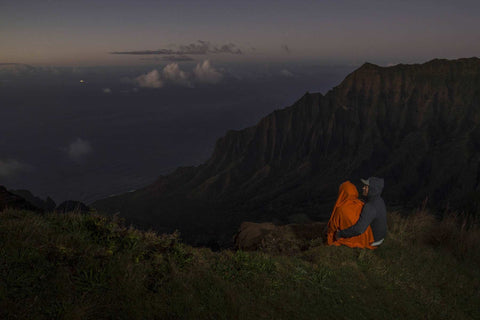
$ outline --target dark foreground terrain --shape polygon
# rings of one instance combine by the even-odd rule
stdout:
[[[301,232],[282,232],[273,235],[255,251],[226,250],[214,252],[207,248],[194,248],[181,242],[177,233],[160,235],[123,226],[121,221],[96,215],[68,214],[41,214],[25,211],[7,209],[0,213],[0,319],[320,319],[324,318],[347,319],[479,319],[480,289],[480,232],[478,224],[449,215],[439,222],[426,212],[414,212],[406,218],[395,212],[389,212],[389,233],[384,244],[375,251],[324,246],[320,238],[304,239],[297,237]]]

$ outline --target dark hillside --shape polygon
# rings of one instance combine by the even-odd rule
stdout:
[[[384,244],[374,251],[322,245],[321,240],[300,241],[290,232],[275,233],[276,241],[268,241],[257,252],[223,250],[216,253],[207,248],[193,248],[181,242],[178,233],[161,235],[129,228],[116,218],[112,220],[103,216],[78,214],[40,214],[15,210],[0,211],[0,319],[279,319],[479,319],[480,283],[479,253],[480,233],[479,227],[459,227],[453,216],[440,222],[424,212],[413,213],[406,218],[394,212],[389,213],[389,234]]]

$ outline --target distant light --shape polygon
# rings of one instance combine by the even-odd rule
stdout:
[[[80,80],[80,83],[85,83],[85,81],[84,80]]]

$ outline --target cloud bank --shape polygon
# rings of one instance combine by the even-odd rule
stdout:
[[[149,88],[162,88],[165,84],[189,87],[193,87],[193,83],[202,84],[202,83],[209,84],[213,84],[217,83],[223,79],[223,74],[215,69],[210,63],[208,59],[202,62],[197,64],[192,72],[182,71],[177,63],[170,63],[163,68],[161,72],[155,69],[143,75],[138,76],[134,79],[134,83],[140,87]]]
[[[185,45],[179,45],[177,50],[167,49],[150,50],[128,51],[120,51],[110,52],[110,54],[133,55],[167,55],[174,56],[195,55],[218,54],[244,54],[236,45],[232,43],[228,43],[220,46],[212,44],[208,41],[198,40],[197,42]]]

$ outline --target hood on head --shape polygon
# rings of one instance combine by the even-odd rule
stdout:
[[[358,200],[358,196],[359,194],[357,188],[350,181],[346,181],[340,185],[339,189],[339,193],[335,204],[334,209],[339,207],[350,201],[354,201]]]
[[[369,186],[368,195],[366,196],[371,197],[380,196],[383,190],[384,186],[384,179],[375,177],[371,177],[367,180],[369,181]]]
[[[342,201],[343,200],[351,198],[358,198],[359,194],[357,189],[354,184],[353,185],[350,181],[346,181],[340,185],[339,190],[339,196],[342,197]]]
[[[342,206],[345,202],[358,199],[358,192],[355,186],[349,181],[345,181],[345,182],[341,184],[339,188],[339,192],[336,203],[335,204],[335,208]]]

